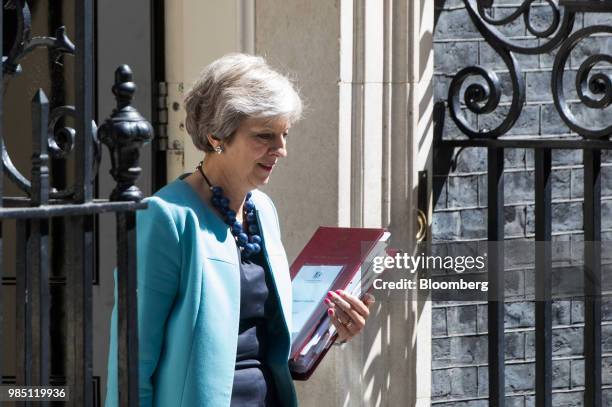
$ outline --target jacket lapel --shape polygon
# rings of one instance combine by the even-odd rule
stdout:
[[[278,223],[274,209],[271,203],[266,199],[257,199],[255,203],[257,210],[257,216],[264,243],[265,256],[269,264],[275,287],[280,300],[282,311],[287,327],[288,333],[291,333],[292,309],[292,289],[289,268],[284,248],[280,239],[280,233],[278,227]],[[254,197],[258,197],[258,195],[253,192]]]

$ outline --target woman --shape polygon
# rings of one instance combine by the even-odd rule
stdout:
[[[289,127],[300,118],[303,103],[290,81],[270,68],[261,57],[232,53],[208,65],[186,97],[186,127],[196,147],[205,153],[205,158],[194,172],[183,175],[148,199],[148,209],[137,214],[138,240],[138,289],[140,402],[142,406],[297,406],[297,400],[288,367],[291,318],[291,284],[286,256],[281,242],[277,214],[269,197],[256,189],[266,184],[279,159],[287,155],[286,146]],[[329,292],[326,301],[328,312],[339,333],[338,340],[344,342],[360,332],[367,318],[369,305],[344,292]],[[116,308],[111,319],[111,346],[109,354],[109,375],[106,406],[117,406]]]

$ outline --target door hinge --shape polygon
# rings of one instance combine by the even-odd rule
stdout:
[[[155,134],[155,147],[157,151],[166,151],[168,148],[168,137],[167,133],[168,119],[168,107],[167,103],[168,89],[166,82],[157,82],[156,107],[156,120],[154,124]]]

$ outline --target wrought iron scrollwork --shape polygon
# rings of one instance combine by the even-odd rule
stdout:
[[[537,54],[550,51],[558,46],[570,33],[573,27],[575,17],[574,13],[563,10],[553,0],[545,0],[551,11],[552,19],[547,28],[539,29],[532,24],[531,19],[532,8],[535,0],[526,0],[513,12],[503,18],[495,19],[488,15],[486,9],[492,6],[492,2],[473,0],[463,0],[470,18],[484,38],[500,57],[508,68],[512,88],[510,108],[500,123],[491,129],[478,129],[471,126],[462,112],[461,97],[462,86],[469,77],[480,78],[481,82],[468,85],[463,93],[463,102],[468,110],[476,114],[490,114],[500,107],[501,85],[498,76],[491,70],[481,66],[473,66],[462,69],[454,76],[449,87],[448,104],[451,117],[461,131],[471,138],[499,138],[511,130],[521,114],[525,100],[525,84],[520,66],[514,53],[527,54]],[[525,46],[508,39],[496,28],[512,22],[522,16],[528,31],[542,41],[535,46]]]
[[[537,54],[554,50],[569,34],[574,26],[575,14],[565,10],[552,0],[544,0],[551,12],[552,20],[546,28],[540,30],[532,24],[531,15],[535,0],[526,0],[513,12],[507,16],[497,19],[491,18],[486,11],[492,4],[487,5],[477,0],[463,0],[471,19],[487,41],[496,43],[508,51],[524,54]],[[496,28],[513,22],[522,16],[528,32],[544,41],[535,46],[525,46],[509,39]]]
[[[23,0],[14,0],[6,3],[4,7],[7,9],[12,9],[17,11],[17,31],[15,40],[7,56],[3,58],[2,62],[4,77],[4,81],[8,81],[9,75],[20,73],[21,69],[19,62],[23,57],[34,50],[39,47],[46,47],[58,53],[63,53],[74,54],[75,49],[74,45],[65,33],[65,27],[61,26],[56,30],[55,37],[49,37],[43,36],[31,37],[31,14],[27,2]]]
[[[55,37],[41,36],[31,37],[31,14],[27,2],[23,0],[9,0],[4,2],[4,8],[15,11],[17,20],[15,38],[8,55],[2,57],[2,64],[4,88],[5,93],[10,79],[22,71],[20,60],[28,54],[38,48],[45,47],[59,56],[64,54],[75,55],[75,46],[67,35],[63,26],[56,29]],[[56,129],[57,123],[64,117],[68,116],[75,117],[75,106],[66,105],[53,108],[49,116],[49,123],[47,131],[48,137],[48,150],[51,157],[58,159],[67,159],[74,146],[75,137],[78,137],[74,128],[66,126]],[[31,182],[15,167],[5,145],[2,145],[2,158],[8,178],[21,190],[31,196]],[[101,157],[101,147],[97,137],[97,128],[96,123],[92,121],[92,134],[94,150],[93,175],[97,174]],[[74,195],[74,187],[70,187],[60,190],[50,187],[50,198],[61,199],[67,199]]]
[[[552,0],[545,0],[546,7],[549,7],[551,18],[547,28],[539,29],[532,24],[531,17],[535,0],[526,0],[513,12],[503,18],[493,19],[486,11],[493,3],[475,0],[463,0],[470,18],[489,45],[497,52],[508,68],[512,85],[512,101],[508,112],[502,122],[493,129],[478,129],[471,127],[462,112],[462,103],[474,114],[486,114],[494,112],[499,106],[501,87],[498,77],[493,71],[480,66],[465,67],[456,74],[450,84],[448,100],[450,115],[462,132],[471,138],[498,138],[508,132],[516,122],[522,110],[525,99],[525,87],[520,67],[516,61],[515,53],[526,54],[537,54],[547,52],[559,47],[556,55],[551,77],[552,93],[556,108],[562,119],[570,129],[585,138],[603,139],[612,135],[612,124],[598,128],[592,128],[587,124],[581,123],[572,111],[565,97],[563,82],[566,65],[572,51],[580,42],[594,34],[606,33],[612,35],[612,27],[601,25],[582,28],[570,36],[575,21],[575,10],[567,10]],[[602,64],[612,64],[612,56],[600,53],[586,58],[578,68],[575,85],[579,100],[585,108],[596,109],[604,109],[612,104],[612,74],[596,70]],[[496,27],[511,23],[522,16],[528,32],[541,40],[537,46],[523,46],[504,37]],[[472,84],[466,87],[462,100],[460,96],[462,86],[468,78],[474,76],[478,77],[485,82]]]
[[[497,138],[510,130],[520,115],[525,99],[525,84],[518,64],[514,56],[509,52],[500,51],[504,56],[504,60],[510,68],[513,91],[510,109],[503,121],[496,127],[492,129],[477,129],[470,126],[461,111],[460,92],[463,84],[469,76],[479,76],[484,79],[486,83],[472,83],[466,89],[464,95],[464,102],[469,110],[477,114],[491,113],[498,108],[501,96],[501,86],[498,76],[492,71],[480,66],[466,67],[457,73],[450,84],[448,100],[450,115],[460,129],[468,136],[474,138]]]
[[[49,152],[53,158],[66,158],[73,148],[76,132],[74,128],[66,126],[55,131],[55,127],[58,121],[63,117],[68,115],[73,116],[76,110],[71,106],[61,106],[54,109],[51,113],[49,119],[48,131],[50,136],[48,142]]]
[[[531,14],[533,3],[537,0],[529,0],[520,5],[512,14],[496,20],[488,16],[485,9],[491,7],[492,3],[486,6],[481,2],[477,2],[477,10],[482,19],[489,24],[494,25],[504,25],[512,22],[522,16],[527,30],[533,35],[540,38],[544,38],[549,36],[555,32],[559,27],[561,20],[561,13],[558,4],[551,0],[545,0],[551,10],[552,20],[547,28],[540,30],[533,26],[531,19]]]
[[[2,65],[5,83],[8,75],[19,73],[21,68],[17,61],[18,60],[30,38],[31,22],[31,16],[29,8],[27,4],[24,0],[8,0],[4,5],[5,10],[16,10],[17,22],[15,38],[14,42],[7,56],[2,56]]]
[[[74,128],[67,126],[56,128],[57,123],[65,116],[75,117],[76,113],[74,106],[67,105],[57,107],[52,110],[49,117],[48,134],[48,149],[50,156],[56,159],[67,159],[73,149],[76,133]],[[91,133],[93,142],[94,156],[92,167],[93,174],[97,174],[101,159],[102,151],[101,144],[97,136],[98,129],[96,124],[93,120]],[[52,188],[52,196],[55,198],[64,198],[73,195],[73,188],[59,191]]]
[[[579,42],[594,34],[601,33],[612,34],[612,26],[597,25],[584,28],[571,35],[563,44],[556,55],[552,75],[552,93],[556,107],[561,117],[571,130],[586,138],[609,138],[612,134],[612,124],[599,128],[593,128],[579,122],[567,102],[564,91],[563,82],[566,65],[573,49],[577,46]],[[579,99],[586,107],[593,109],[604,109],[612,104],[612,75],[608,72],[593,72],[597,65],[603,63],[612,64],[612,55],[602,54],[596,54],[588,57],[582,62],[577,72],[575,84]]]
[[[47,130],[47,145],[50,156],[54,158],[67,158],[69,154],[72,150],[76,133],[72,127],[67,126],[56,130],[55,126],[58,120],[64,116],[76,114],[74,106],[61,106],[53,109],[49,117],[49,124]],[[6,148],[6,144],[2,144],[2,157],[6,173],[9,179],[20,189],[31,196],[31,183],[14,165]],[[95,174],[98,170],[102,152],[99,140],[97,138],[97,128],[95,122],[92,121],[92,131],[94,143],[94,156],[93,169]],[[61,190],[54,188],[50,188],[50,197],[56,199],[66,199],[72,196],[74,192],[74,188],[71,187]]]

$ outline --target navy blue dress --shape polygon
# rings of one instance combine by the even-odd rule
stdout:
[[[265,364],[265,353],[267,348],[268,328],[267,323],[278,309],[274,296],[270,274],[263,268],[264,262],[263,253],[261,252],[247,260],[243,260],[240,267],[241,279],[240,321],[235,370],[231,401],[231,407],[271,407],[280,406],[274,385],[274,380],[268,368]]]

